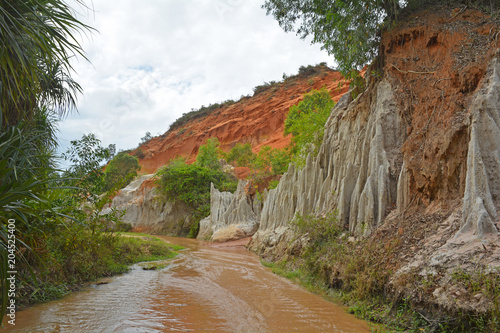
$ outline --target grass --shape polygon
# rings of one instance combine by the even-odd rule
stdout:
[[[18,304],[26,305],[44,302],[61,297],[70,292],[78,289],[86,283],[95,281],[102,277],[110,276],[127,272],[131,264],[142,262],[150,262],[171,259],[177,255],[176,251],[183,250],[182,246],[171,244],[152,236],[146,234],[97,232],[93,234],[86,228],[76,224],[67,228],[61,227],[59,231],[48,237],[44,238],[40,236],[37,240],[37,250],[26,258],[32,268],[32,272],[25,263],[19,266]],[[125,235],[135,237],[121,237]]]
[[[473,274],[458,270],[452,275],[450,283],[459,285],[468,291],[470,296],[481,293],[492,300],[494,309],[487,313],[472,312],[456,313],[449,310],[438,310],[429,308],[409,297],[392,297],[387,288],[401,243],[397,236],[388,241],[369,239],[354,241],[338,226],[335,214],[325,217],[297,216],[291,224],[295,234],[309,238],[303,243],[299,253],[294,249],[294,255],[284,253],[270,261],[261,261],[264,266],[269,268],[276,274],[296,282],[310,291],[320,295],[328,300],[347,306],[349,312],[360,318],[371,322],[372,332],[500,332],[499,300],[500,296],[500,274],[496,271],[488,271],[484,269],[477,269]],[[416,272],[411,272],[405,278],[409,283],[404,287],[408,290],[434,290],[438,279],[432,275],[422,277]],[[290,246],[296,250],[296,244]]]

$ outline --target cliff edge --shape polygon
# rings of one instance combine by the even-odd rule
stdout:
[[[309,156],[305,167],[299,171],[291,167],[275,189],[271,190],[263,206],[259,228],[248,247],[267,259],[276,261],[298,253],[308,239],[294,237],[290,222],[298,216],[324,216],[335,211],[339,223],[352,237],[353,248],[371,244],[391,245],[391,253],[382,269],[392,272],[384,288],[387,294],[397,298],[406,297],[416,303],[449,311],[485,311],[493,308],[492,299],[477,291],[464,291],[456,277],[458,271],[471,276],[480,271],[484,274],[497,274],[500,266],[500,126],[500,61],[499,20],[468,7],[451,8],[445,5],[435,4],[413,13],[394,28],[383,34],[379,57],[367,71],[366,90],[354,100],[345,94],[334,108],[326,125],[324,140],[317,157]],[[345,271],[325,262],[324,270],[325,280],[336,286],[346,280]],[[433,282],[423,287],[424,280]]]

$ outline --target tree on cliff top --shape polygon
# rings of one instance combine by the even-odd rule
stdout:
[[[266,0],[263,6],[269,16],[271,13],[286,32],[294,31],[302,38],[313,36],[312,42],[322,44],[322,48],[332,55],[338,63],[339,69],[344,75],[348,75],[353,69],[359,69],[372,60],[377,54],[380,37],[380,31],[390,26],[397,18],[399,12],[402,7],[416,8],[423,5],[427,0],[289,0]]]

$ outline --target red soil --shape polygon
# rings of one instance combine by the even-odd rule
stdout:
[[[422,203],[426,205],[435,200],[445,204],[462,198],[464,193],[468,143],[469,139],[468,126],[469,119],[468,112],[472,97],[485,73],[487,65],[500,45],[498,40],[499,24],[481,12],[464,7],[452,9],[444,5],[412,14],[412,18],[404,20],[398,27],[384,34],[382,50],[385,63],[384,72],[389,73],[393,81],[393,87],[398,87],[396,97],[407,123],[407,138],[403,147],[404,160],[410,174],[410,188],[415,204]]]
[[[343,94],[348,91],[349,85],[339,73],[326,67],[321,67],[320,73],[314,76],[302,77],[298,75],[287,79],[252,97],[243,98],[239,101],[229,106],[218,109],[202,118],[194,119],[181,126],[171,129],[161,136],[156,137],[140,147],[145,156],[139,159],[141,167],[141,173],[152,173],[177,156],[187,157],[189,162],[194,162],[199,148],[208,138],[217,137],[221,147],[224,151],[228,151],[237,143],[251,143],[254,152],[258,152],[262,146],[266,145],[276,148],[283,148],[290,143],[290,136],[283,136],[284,123],[290,107],[295,105],[303,99],[303,94],[315,89],[319,89],[324,86],[329,90],[334,100],[338,101]],[[244,178],[247,174],[248,170],[238,170],[237,177]]]

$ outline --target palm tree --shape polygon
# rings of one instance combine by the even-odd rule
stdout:
[[[75,37],[76,33],[86,33],[93,29],[76,19],[73,9],[61,0],[3,0],[0,6],[0,39],[1,43],[0,58],[0,107],[2,114],[0,127],[15,124],[24,119],[31,119],[33,115],[33,110],[40,106],[40,103],[49,100],[60,102],[61,91],[51,90],[46,90],[47,75],[54,74],[61,79],[69,78],[71,69],[70,57],[74,55],[85,56],[80,45]],[[61,115],[66,113],[74,107],[74,95],[69,99],[65,98],[58,109]],[[77,92],[81,89],[73,83],[66,89],[72,93]],[[76,0],[80,4],[84,6],[83,0]]]
[[[0,318],[3,318],[7,300],[7,283],[8,233],[7,222],[9,217],[14,218],[28,230],[31,222],[46,211],[51,209],[51,203],[45,199],[50,180],[50,173],[54,170],[52,153],[57,144],[54,129],[55,119],[52,115],[56,113],[61,116],[76,108],[76,94],[81,92],[81,88],[70,76],[71,69],[70,58],[76,54],[85,58],[83,50],[74,36],[94,30],[76,18],[74,10],[62,0],[2,0],[0,4],[0,196],[0,277],[1,297]],[[85,6],[83,0],[75,0],[80,6]]]

